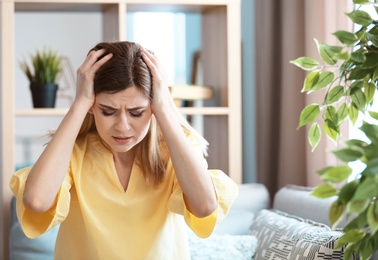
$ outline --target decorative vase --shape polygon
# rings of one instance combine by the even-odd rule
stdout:
[[[37,83],[34,83],[30,84],[30,89],[32,93],[33,107],[36,108],[53,108],[55,107],[55,103],[58,87],[58,85],[54,83],[41,84]]]

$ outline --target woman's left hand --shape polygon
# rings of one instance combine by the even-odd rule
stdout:
[[[152,76],[152,92],[153,96],[151,104],[153,113],[156,114],[161,112],[170,107],[169,103],[169,99],[172,99],[168,86],[166,73],[157,57],[141,46],[143,52],[142,57],[144,61],[147,65],[151,72]]]
[[[152,110],[158,123],[168,148],[176,177],[183,192],[186,206],[189,211],[198,217],[204,217],[210,215],[216,208],[217,204],[217,200],[213,184],[210,175],[207,170],[207,164],[190,143],[184,131],[179,119],[181,115],[174,113],[179,111],[174,111],[174,103],[168,87],[166,75],[159,60],[155,56],[144,49],[142,49],[144,53],[142,57],[152,73],[152,86],[153,98],[151,104]]]

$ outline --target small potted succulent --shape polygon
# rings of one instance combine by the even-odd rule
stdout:
[[[30,83],[30,89],[32,93],[32,97],[33,103],[34,108],[51,108],[55,107],[55,103],[58,86],[56,82],[57,77],[62,70],[62,66],[61,63],[62,57],[60,56],[54,51],[50,49],[45,49],[41,51],[37,50],[35,54],[30,56],[31,58],[32,66],[30,66],[25,59],[20,64],[21,68],[26,75]]]

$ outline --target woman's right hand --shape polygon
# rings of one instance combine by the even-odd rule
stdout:
[[[94,90],[94,77],[97,70],[112,57],[112,53],[101,57],[107,52],[104,50],[97,50],[89,53],[84,62],[77,71],[77,87],[75,100],[60,124],[54,135],[30,171],[25,187],[23,198],[25,205],[29,210],[37,212],[45,212],[51,208],[55,201],[57,195],[69,168],[71,158],[74,145],[86,114],[93,105],[95,99]]]
[[[94,88],[94,83],[93,83],[96,71],[113,56],[110,52],[99,60],[98,59],[106,53],[106,49],[92,50],[87,56],[83,64],[78,68],[77,73],[77,81],[75,102],[83,102],[87,103],[88,109],[91,108],[94,103],[95,99]]]

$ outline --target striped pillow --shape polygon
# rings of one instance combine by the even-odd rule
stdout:
[[[250,230],[250,235],[256,236],[259,242],[256,251],[255,259],[296,259],[307,260],[330,259],[343,259],[343,248],[335,250],[336,244],[336,240],[344,233],[332,230],[328,226],[309,220],[304,219],[276,210],[261,210],[256,216]]]

